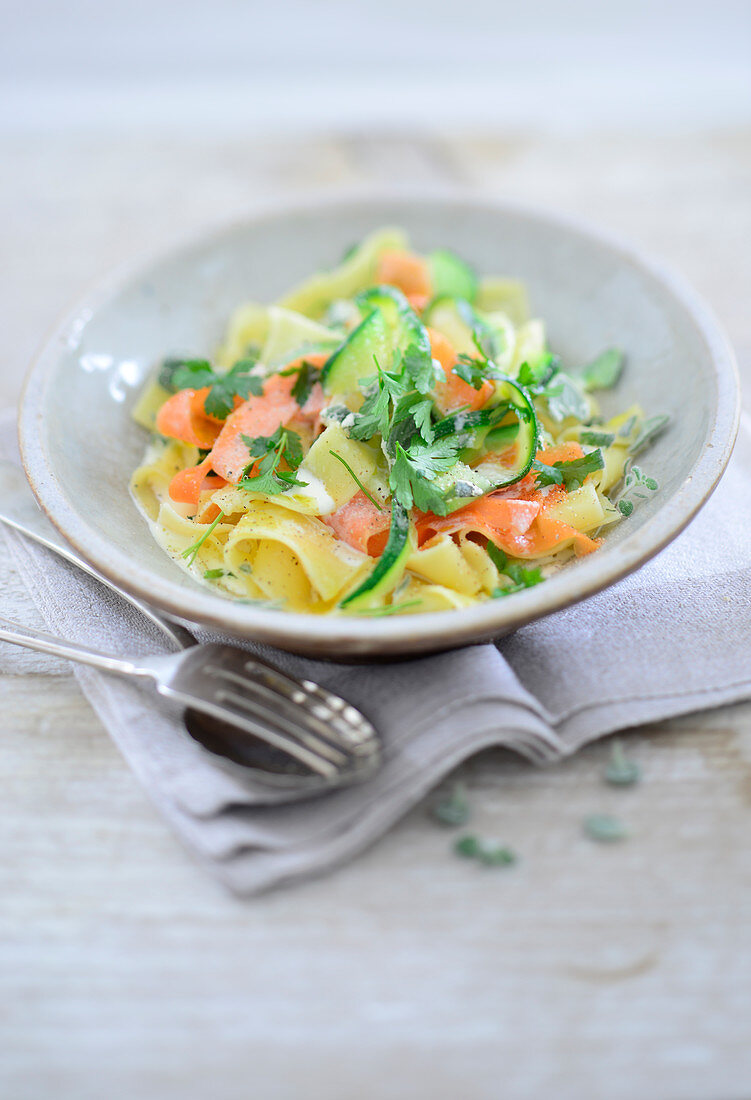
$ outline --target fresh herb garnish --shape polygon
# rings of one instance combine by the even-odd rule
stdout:
[[[211,580],[218,579],[224,576],[225,572],[222,568],[215,568],[213,569],[207,569],[203,575],[204,579]]]
[[[320,375],[320,371],[316,368],[307,360],[304,359],[297,369],[297,377],[291,391],[291,396],[297,403],[300,407],[304,406],[308,399],[315,383],[319,381]],[[289,372],[282,371],[281,374],[285,374]]]
[[[567,461],[560,461],[548,466],[535,458],[532,464],[538,487],[563,484],[568,492],[572,492],[580,488],[588,475],[604,468],[604,461],[601,450],[597,449],[579,458]]]
[[[605,351],[598,356],[583,369],[578,380],[585,391],[611,389],[617,382],[624,366],[624,355],[620,349],[614,348]]]
[[[456,840],[454,844],[454,850],[456,854],[466,858],[475,858],[480,848],[480,838],[473,834],[468,834]]]
[[[504,573],[508,564],[509,559],[503,550],[497,547],[489,538],[486,545],[486,550],[491,560],[500,573]]]
[[[383,505],[379,503],[364,485],[345,458],[336,451],[330,450],[329,453],[339,461],[344,466],[360,489],[371,502],[379,511],[383,511]]]
[[[546,353],[533,365],[526,361],[521,364],[516,380],[521,385],[529,389],[534,393],[541,392],[560,369],[561,362],[559,357],[551,353]]]
[[[620,739],[615,739],[612,745],[611,757],[604,773],[604,778],[607,783],[614,786],[632,786],[640,780],[641,770],[636,762],[627,757]]]
[[[405,510],[409,510],[413,504],[422,511],[445,515],[446,504],[445,493],[433,483],[436,476],[446,472],[456,463],[459,446],[458,438],[452,437],[428,443],[418,438],[407,449],[396,443],[396,458],[390,472],[390,486],[395,497]]]
[[[272,436],[251,438],[242,434],[241,438],[247,447],[251,458],[261,458],[258,468],[258,473],[253,476],[250,472],[256,463],[250,463],[238,485],[242,489],[268,495],[275,495],[293,487],[305,487],[306,483],[298,479],[294,472],[299,466],[302,459],[302,444],[298,434],[286,428],[280,427]],[[291,468],[284,471],[279,469],[282,460]]]
[[[533,366],[526,362],[521,365],[517,377],[517,382],[529,389],[532,394],[545,398],[549,415],[554,421],[559,422],[572,417],[580,421],[588,419],[589,413],[589,405],[576,381],[561,370],[561,361],[559,357],[547,352]]]
[[[394,367],[391,371],[383,369],[375,358],[377,374],[361,380],[360,385],[366,396],[360,411],[354,414],[354,422],[348,430],[352,439],[367,440],[380,433],[393,455],[397,442],[406,444],[417,430],[426,442],[432,442],[433,436],[431,416],[433,404],[430,394],[435,384],[435,370],[430,354],[413,343],[401,356],[396,352]]]
[[[187,564],[192,565],[201,547],[213,531],[224,516],[224,513],[221,509],[216,517],[196,542],[182,552],[181,556],[187,559]]]
[[[638,418],[634,413],[624,421],[620,426],[617,434],[619,440],[627,440],[631,435]]]
[[[670,421],[670,416],[666,414],[657,415],[644,421],[633,443],[629,448],[631,456],[635,457],[651,443],[655,437],[659,434],[666,428]]]
[[[583,444],[595,447],[610,447],[615,441],[615,433],[596,429],[587,429],[580,432],[579,440]]]
[[[499,379],[503,377],[500,372],[489,359],[482,360],[461,354],[452,369],[453,373],[463,380],[474,389],[479,391],[487,380],[494,379]]]
[[[561,422],[569,418],[574,418],[579,421],[586,420],[589,415],[589,405],[573,379],[562,371],[558,371],[548,384],[542,389],[542,394],[546,399],[549,414],[554,421]]]
[[[601,843],[613,843],[625,839],[630,835],[627,827],[617,818],[611,815],[603,814],[594,814],[587,817],[583,822],[583,828],[585,833],[589,838]]]
[[[508,847],[488,842],[481,842],[477,857],[481,863],[487,866],[510,866],[516,863],[518,858],[515,852]]]
[[[493,360],[504,352],[506,345],[505,333],[490,323],[476,312],[467,300],[457,298],[456,303],[457,311],[471,331],[473,343],[485,360]]]
[[[359,411],[354,414],[354,420],[348,431],[349,436],[358,440],[369,440],[379,433],[384,439],[388,435],[390,420],[390,407],[393,385],[389,387],[389,381],[395,384],[397,379],[382,369],[374,355],[377,374],[361,380],[359,384],[365,395],[365,399]]]
[[[617,503],[617,507],[624,517],[630,516],[633,512],[636,501],[647,499],[651,493],[657,490],[659,486],[655,479],[644,474],[640,467],[632,466],[625,475],[623,491]]]
[[[455,781],[450,792],[437,800],[431,807],[430,811],[433,818],[441,824],[450,827],[454,827],[466,824],[470,816],[470,808],[465,785],[460,781]]]
[[[250,395],[259,396],[263,393],[263,379],[249,372],[255,365],[254,359],[242,359],[236,362],[228,372],[224,373],[215,372],[207,360],[182,360],[172,375],[172,384],[176,390],[210,387],[210,391],[205,398],[204,407],[206,414],[224,420],[233,409],[235,396],[239,396],[246,401]]]
[[[506,576],[512,581],[510,585],[494,589],[491,595],[495,598],[500,598],[541,583],[544,579],[540,568],[527,566],[520,562],[510,560],[503,550],[488,539],[486,550],[493,563],[501,574]]]
[[[407,348],[401,358],[401,372],[403,376],[420,394],[427,395],[433,390],[436,379],[436,374],[432,357],[427,349],[421,348],[412,342]]]
[[[356,609],[355,613],[377,617],[385,616],[393,614],[397,614],[408,609],[421,605],[423,601],[418,599],[400,603],[388,605],[381,607]]]
[[[393,454],[397,442],[407,445],[417,430],[426,443],[432,443],[435,437],[432,419],[433,403],[431,398],[425,398],[416,390],[401,396],[393,409],[387,441],[390,450]]]
[[[473,834],[467,834],[456,841],[453,847],[455,854],[465,858],[474,859],[487,866],[509,866],[517,862],[517,857],[512,849],[481,838]]]
[[[175,375],[179,369],[183,366],[184,360],[180,358],[170,357],[164,359],[160,366],[158,374],[158,384],[170,392],[175,392],[178,388],[175,384]]]

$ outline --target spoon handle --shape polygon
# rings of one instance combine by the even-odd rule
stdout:
[[[9,462],[0,460],[0,522],[32,539],[84,571],[127,601],[152,622],[175,647],[182,649],[195,644],[195,639],[186,629],[168,620],[136,597],[120,588],[90,565],[72,549],[38,507],[32,492],[21,469]]]

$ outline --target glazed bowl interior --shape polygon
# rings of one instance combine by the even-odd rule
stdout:
[[[640,565],[678,533],[710,493],[728,459],[737,425],[738,398],[732,354],[707,309],[677,280],[606,237],[555,218],[478,200],[368,199],[329,202],[268,213],[214,233],[105,284],[61,323],[31,370],[21,409],[21,440],[26,469],[39,500],[58,527],[91,562],[122,585],[177,616],[302,653],[337,658],[387,657],[435,650],[496,636],[595,592]],[[512,275],[526,282],[534,314],[546,320],[550,345],[572,367],[585,363],[606,347],[620,346],[628,356],[620,385],[600,400],[606,416],[638,401],[649,415],[666,411],[673,421],[644,460],[660,489],[610,532],[601,551],[567,568],[545,584],[510,598],[459,611],[379,619],[305,616],[234,603],[202,587],[181,572],[158,547],[128,496],[128,478],[140,461],[147,439],[129,415],[144,378],[166,354],[212,355],[232,309],[248,299],[271,301],[315,270],[335,265],[346,247],[386,223],[405,228],[417,250],[451,247],[484,274]]]

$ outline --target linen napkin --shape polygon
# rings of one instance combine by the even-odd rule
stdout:
[[[385,742],[385,763],[377,775],[358,786],[307,799],[239,777],[216,765],[183,731],[178,711],[152,693],[80,665],[73,668],[81,687],[152,800],[193,855],[235,894],[246,895],[329,870],[373,842],[464,759],[490,745],[505,745],[539,761],[562,758],[589,741],[616,730],[751,697],[751,429],[746,418],[731,463],[717,491],[688,529],[653,561],[603,593],[524,628],[498,642],[391,665],[351,666],[312,661],[259,646],[246,647],[298,675],[308,677],[352,700],[374,722]],[[3,529],[12,570],[0,596],[0,616],[117,653],[159,652],[167,648],[155,629],[126,603],[87,576],[16,533]],[[2,644],[0,670],[69,673],[71,666]],[[14,413],[0,414],[0,453],[17,461]],[[217,634],[195,630],[201,641],[218,640]]]

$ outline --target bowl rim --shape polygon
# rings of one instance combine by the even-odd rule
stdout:
[[[645,564],[684,529],[713,492],[728,463],[739,428],[740,388],[734,352],[712,309],[682,275],[623,239],[582,219],[524,203],[496,198],[472,191],[390,190],[353,190],[259,204],[246,216],[212,224],[121,264],[98,281],[53,326],[27,371],[19,406],[19,440],[23,467],[40,506],[62,534],[89,563],[120,587],[178,619],[301,654],[338,660],[410,656],[486,641],[596,594]],[[563,570],[544,584],[516,594],[513,600],[489,601],[469,608],[392,617],[320,616],[255,607],[152,575],[96,532],[69,503],[44,446],[43,396],[64,342],[103,305],[159,261],[187,254],[241,228],[340,207],[353,211],[377,204],[382,212],[407,202],[446,208],[483,209],[491,216],[499,213],[571,232],[607,249],[660,283],[683,309],[705,343],[712,366],[715,402],[703,450],[672,497],[636,531],[569,570]]]

